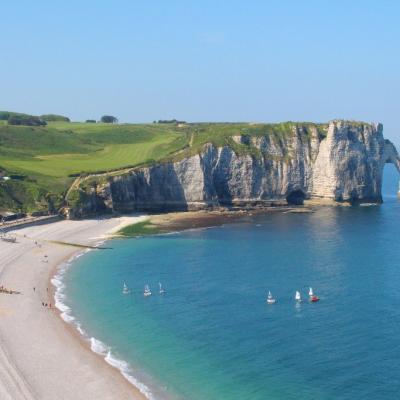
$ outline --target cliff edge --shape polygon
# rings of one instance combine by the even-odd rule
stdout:
[[[232,136],[232,144],[218,147],[210,143],[204,145],[199,153],[156,165],[79,178],[66,196],[66,214],[73,217],[81,217],[99,212],[161,211],[197,209],[219,206],[268,205],[275,203],[301,204],[306,199],[314,198],[329,199],[339,202],[382,202],[381,189],[384,163],[393,163],[400,172],[400,158],[393,144],[384,138],[382,125],[337,120],[330,122],[324,135],[314,126],[293,125],[291,134],[281,137],[270,135],[253,136],[245,135]]]

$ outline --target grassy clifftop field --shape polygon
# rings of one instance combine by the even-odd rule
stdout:
[[[56,209],[61,205],[64,194],[75,178],[80,174],[96,173],[172,160],[198,152],[205,143],[211,142],[219,146],[232,143],[232,136],[242,134],[259,136],[264,135],[273,135],[280,138],[293,134],[294,123],[268,124],[206,124],[121,124],[48,122],[47,126],[34,127],[9,125],[4,121],[0,121],[0,172],[13,179],[0,181],[0,209],[7,209],[29,211],[51,208]],[[300,124],[304,126],[315,126],[323,133],[324,125]],[[241,152],[240,145],[237,150]]]

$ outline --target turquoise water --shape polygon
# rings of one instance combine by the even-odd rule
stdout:
[[[272,213],[268,215],[247,218],[237,223],[211,229],[191,231],[172,235],[109,242],[113,250],[90,252],[74,262],[65,276],[67,303],[89,336],[93,336],[110,346],[113,356],[131,363],[130,373],[148,386],[156,398],[178,398],[200,400],[221,399],[395,399],[400,391],[400,247],[398,243],[400,230],[400,204],[396,199],[397,179],[392,168],[385,168],[385,202],[383,206],[360,207],[322,207],[312,213],[294,214]],[[305,298],[310,285],[322,300],[316,304],[304,302],[298,307],[294,301],[294,292],[299,289]],[[268,289],[277,297],[277,305],[267,306],[265,300]],[[147,282],[153,290],[153,295],[147,299],[142,296],[143,287]],[[134,292],[125,297],[121,292],[123,280]],[[160,280],[168,292],[162,297],[157,292],[157,285]]]

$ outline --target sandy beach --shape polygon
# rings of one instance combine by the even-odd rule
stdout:
[[[0,285],[22,293],[12,294],[0,293],[0,399],[5,400],[33,399],[37,400],[56,399],[74,400],[131,399],[145,399],[144,395],[125,379],[117,369],[110,366],[102,358],[91,351],[87,343],[81,338],[74,328],[63,321],[54,307],[54,299],[50,279],[57,267],[83,248],[58,243],[62,242],[93,246],[123,226],[143,220],[143,216],[127,217],[73,221],[66,220],[39,226],[26,227],[9,233],[17,237],[17,243],[0,242]],[[51,304],[52,308],[42,306],[42,302]]]
[[[44,400],[63,399],[67,400],[84,399],[146,399],[144,395],[123,377],[119,370],[106,363],[103,357],[91,351],[89,342],[83,338],[71,324],[67,324],[60,316],[59,310],[54,307],[54,288],[51,283],[51,279],[56,272],[58,267],[78,253],[86,250],[84,246],[96,246],[105,239],[111,237],[122,227],[142,221],[148,220],[163,232],[213,226],[236,221],[254,213],[279,212],[291,210],[291,208],[272,208],[274,209],[233,212],[209,211],[174,213],[146,216],[126,216],[110,218],[98,218],[76,221],[64,220],[43,225],[26,227],[8,232],[17,238],[17,243],[0,241],[0,286],[22,293],[18,294],[0,293],[0,398],[13,400],[26,399]],[[51,308],[42,306],[43,303],[51,304]]]

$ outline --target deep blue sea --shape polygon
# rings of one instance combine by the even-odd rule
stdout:
[[[71,309],[76,322],[89,338],[93,336],[92,347],[107,356],[108,361],[120,366],[126,373],[145,385],[153,398],[206,400],[327,399],[367,399],[382,400],[400,398],[400,203],[396,198],[398,178],[392,165],[385,168],[384,205],[361,207],[320,207],[313,213],[272,213],[262,216],[248,217],[236,223],[213,228],[145,238],[109,241],[110,250],[89,252],[72,263],[64,276],[66,303]],[[297,306],[294,300],[295,291],[299,290],[305,299],[310,285],[322,300],[314,305],[306,301]],[[274,306],[265,304],[268,290],[278,299]],[[145,283],[153,289],[153,295],[145,299],[142,293]],[[123,281],[133,290],[131,295],[122,295]],[[167,292],[163,295],[158,294],[158,281],[162,282]]]

